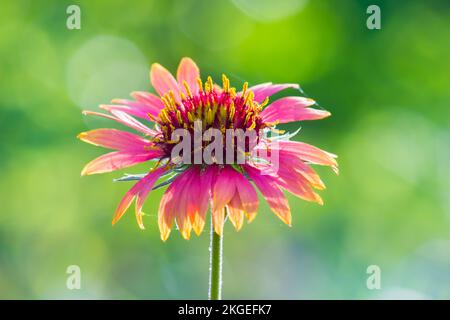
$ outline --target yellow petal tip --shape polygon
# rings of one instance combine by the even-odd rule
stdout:
[[[152,63],[151,66],[151,70],[153,70],[157,68],[162,68],[162,65],[158,63]]]
[[[169,229],[165,231],[160,233],[160,237],[163,242],[167,242],[166,241],[169,237],[170,233],[170,229]]]

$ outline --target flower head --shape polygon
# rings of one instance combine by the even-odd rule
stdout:
[[[231,85],[229,79],[223,74],[221,87],[210,78],[202,82],[198,67],[190,58],[183,58],[179,65],[176,78],[160,64],[152,65],[150,73],[151,83],[159,96],[146,92],[132,92],[134,100],[114,99],[112,104],[99,106],[109,114],[87,111],[83,113],[114,120],[138,132],[137,134],[114,129],[99,129],[81,133],[78,137],[85,142],[115,150],[89,162],[82,171],[82,175],[108,172],[128,167],[143,162],[152,161],[151,169],[145,175],[127,176],[123,180],[139,180],[124,196],[116,210],[112,224],[116,224],[134,200],[136,218],[139,226],[143,229],[142,210],[145,200],[152,189],[164,185],[169,185],[161,200],[158,213],[158,222],[162,240],[166,240],[175,222],[184,238],[189,239],[192,229],[198,236],[204,228],[207,210],[210,206],[215,232],[221,234],[226,215],[237,230],[241,228],[245,219],[252,221],[258,212],[258,198],[254,185],[260,191],[274,213],[286,224],[291,225],[291,213],[283,189],[303,199],[322,204],[322,199],[313,189],[323,190],[325,186],[310,164],[330,166],[337,172],[336,156],[308,144],[286,140],[286,136],[268,137],[267,132],[277,133],[276,124],[297,121],[323,119],[331,114],[327,111],[311,108],[315,103],[312,99],[294,96],[281,98],[269,104],[269,96],[288,88],[299,88],[298,85],[264,83],[249,88],[247,82],[239,92]]]

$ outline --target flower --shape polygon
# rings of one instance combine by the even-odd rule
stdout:
[[[131,94],[134,100],[114,99],[111,104],[99,106],[109,114],[87,111],[83,114],[99,116],[114,120],[136,131],[141,135],[114,129],[99,129],[81,133],[78,138],[88,143],[115,150],[93,160],[84,167],[82,175],[110,172],[144,162],[155,161],[146,175],[125,178],[140,180],[125,195],[116,209],[112,223],[116,224],[134,200],[136,218],[139,226],[143,229],[143,205],[150,191],[160,185],[169,185],[159,204],[158,221],[162,241],[167,239],[175,222],[184,238],[189,239],[192,229],[198,236],[204,228],[208,207],[211,207],[212,220],[215,232],[221,234],[226,215],[237,230],[241,229],[245,217],[250,223],[258,212],[258,198],[254,185],[258,188],[272,210],[286,225],[291,225],[291,214],[288,202],[283,192],[284,189],[303,199],[322,204],[322,199],[313,189],[323,190],[326,186],[309,164],[330,166],[337,172],[336,156],[306,143],[285,140],[283,136],[271,139],[263,134],[269,132],[280,132],[275,129],[276,124],[297,121],[323,119],[331,114],[327,111],[311,108],[316,103],[312,99],[294,96],[281,98],[269,104],[269,97],[287,88],[299,89],[298,85],[265,83],[250,87],[245,83],[239,93],[231,86],[228,78],[223,74],[221,87],[214,83],[210,76],[203,84],[197,65],[189,58],[183,58],[179,65],[176,78],[160,64],[152,64],[149,78],[159,96],[148,92],[135,92]],[[200,156],[200,162],[190,163],[175,163],[173,153],[181,139],[173,139],[177,130],[184,130],[193,137],[197,127],[203,135],[213,128],[223,134],[228,130],[240,130],[244,133],[254,133],[253,139],[246,140],[241,148],[232,143],[231,156],[226,162],[218,162],[220,145],[213,151],[210,160]],[[203,139],[197,147],[193,142],[194,153],[183,151],[183,156],[191,157],[197,151],[211,151],[212,139],[207,141]],[[269,162],[276,155],[276,166]],[[244,162],[238,162],[239,155],[243,156]],[[156,185],[157,180],[165,181]],[[214,142],[223,142],[216,138]]]

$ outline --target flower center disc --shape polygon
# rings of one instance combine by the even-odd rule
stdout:
[[[247,89],[249,84],[245,83],[241,92],[236,94],[236,89],[230,87],[229,79],[223,74],[223,88],[213,84],[210,76],[204,86],[198,78],[199,91],[193,94],[185,81],[184,85],[187,95],[181,92],[177,98],[172,90],[161,98],[165,106],[155,120],[160,129],[161,134],[154,139],[155,143],[164,149],[170,155],[176,145],[187,139],[184,143],[189,143],[191,155],[195,152],[204,151],[213,143],[217,144],[212,156],[215,160],[211,163],[219,163],[218,151],[222,153],[223,158],[227,152],[228,163],[236,161],[239,153],[248,154],[259,141],[260,131],[268,125],[262,121],[259,115],[263,107],[268,102],[267,98],[261,105],[255,101],[253,92]],[[217,150],[221,145],[223,150]],[[184,156],[187,150],[183,149]],[[212,161],[206,161],[209,165]],[[202,157],[201,163],[205,162]]]

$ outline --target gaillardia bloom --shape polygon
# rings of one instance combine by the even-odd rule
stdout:
[[[153,64],[150,73],[151,84],[159,96],[148,92],[132,92],[133,100],[115,99],[111,104],[99,106],[109,114],[86,111],[83,113],[109,118],[135,130],[138,134],[112,129],[99,129],[81,133],[78,137],[85,142],[115,150],[87,163],[81,175],[109,172],[152,160],[149,172],[143,175],[129,176],[123,180],[139,180],[125,195],[118,206],[113,219],[113,225],[121,218],[135,199],[135,213],[139,227],[144,228],[142,219],[144,202],[150,191],[159,186],[168,185],[159,205],[158,222],[162,240],[166,240],[175,222],[183,237],[188,240],[193,229],[198,236],[204,228],[207,211],[210,206],[215,233],[221,234],[226,216],[237,230],[241,228],[245,218],[251,222],[258,212],[258,198],[255,186],[262,194],[271,209],[284,223],[291,225],[291,212],[283,189],[303,199],[323,204],[315,189],[321,190],[326,187],[310,164],[330,166],[337,172],[336,156],[306,143],[289,141],[289,135],[268,137],[265,133],[277,133],[276,124],[298,121],[323,119],[331,114],[327,111],[311,108],[315,103],[312,99],[295,96],[284,97],[269,103],[269,97],[287,88],[300,88],[295,84],[280,84],[264,83],[249,88],[246,82],[238,93],[231,85],[227,77],[222,75],[222,86],[215,84],[209,76],[206,82],[202,82],[197,65],[190,58],[183,58],[179,65],[176,78],[160,64]],[[192,147],[191,151],[182,150],[181,158],[191,160],[193,155],[197,162],[180,162],[180,157],[175,161],[173,154],[181,142],[181,135],[174,135],[181,130],[187,133],[182,140]],[[212,139],[201,139],[198,144],[193,137],[197,132],[201,134],[211,133],[213,129],[223,134],[223,139],[214,134],[215,148],[211,148]],[[236,143],[237,136],[232,136],[230,145],[225,134],[229,130],[236,130],[249,137],[240,148]],[[227,153],[227,161],[221,160],[220,147]],[[201,154],[207,151],[212,156],[208,158]]]

